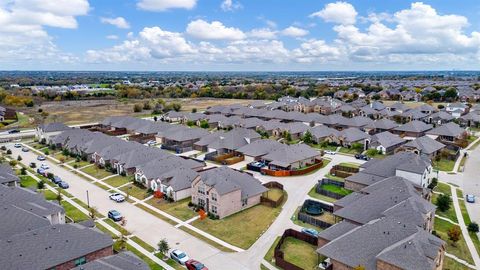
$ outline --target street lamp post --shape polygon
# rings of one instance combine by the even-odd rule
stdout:
[[[90,208],[89,201],[89,194],[88,190],[86,190],[87,200],[87,204],[88,208]]]

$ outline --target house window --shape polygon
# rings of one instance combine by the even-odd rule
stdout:
[[[212,205],[211,210],[212,213],[217,214],[217,207]]]
[[[215,193],[211,193],[211,197],[212,201],[217,201],[217,194]]]
[[[205,194],[205,188],[203,186],[199,186],[198,189],[198,193],[203,194]]]
[[[199,199],[198,201],[198,205],[201,207],[204,207],[205,205],[205,201],[203,199]]]
[[[247,205],[248,203],[248,198],[244,198],[246,199],[242,199],[242,207]]]
[[[86,262],[86,257],[83,257],[76,259],[74,263],[75,263],[75,266],[77,266],[85,264],[87,261]]]

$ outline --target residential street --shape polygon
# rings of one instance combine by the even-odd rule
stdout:
[[[290,219],[297,207],[301,205],[308,196],[307,194],[317,181],[334,165],[343,162],[357,161],[353,157],[341,155],[329,156],[333,158],[328,166],[310,175],[295,177],[279,178],[264,176],[255,172],[255,176],[263,182],[276,181],[282,183],[288,194],[288,199],[278,217],[269,228],[249,250],[242,252],[226,253],[219,250],[145,211],[127,202],[118,204],[108,198],[109,192],[97,186],[65,168],[49,160],[41,162],[36,160],[37,155],[34,151],[22,152],[20,148],[14,148],[12,143],[6,146],[13,151],[12,157],[22,156],[23,160],[21,162],[27,165],[31,162],[36,162],[38,166],[43,163],[48,164],[52,172],[68,182],[70,187],[67,191],[87,204],[87,191],[88,189],[90,205],[96,206],[104,216],[110,209],[115,209],[121,212],[127,220],[126,229],[154,247],[163,238],[167,238],[172,248],[178,248],[187,252],[190,256],[203,262],[211,269],[258,269],[264,256],[277,236],[281,235],[285,229],[294,227],[299,229]]]

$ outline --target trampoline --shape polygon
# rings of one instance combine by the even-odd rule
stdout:
[[[319,205],[309,204],[304,209],[307,214],[314,216],[318,216],[322,214],[323,212],[323,210]]]

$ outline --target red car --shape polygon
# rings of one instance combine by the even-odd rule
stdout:
[[[208,270],[208,268],[203,264],[195,260],[191,259],[192,260],[188,260],[185,264],[188,270]]]

